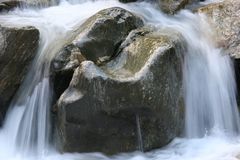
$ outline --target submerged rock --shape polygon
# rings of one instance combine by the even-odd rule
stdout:
[[[15,94],[26,74],[29,66],[36,52],[38,46],[39,36],[39,32],[36,28],[30,27],[22,27],[4,26],[0,26],[0,83],[0,109],[1,119],[3,119],[9,104],[11,100]]]
[[[57,121],[58,145],[62,151],[73,152],[102,152],[108,154],[113,154],[137,150],[140,148],[145,151],[161,147],[169,143],[172,139],[178,135],[181,128],[183,120],[182,116],[183,112],[182,85],[182,60],[180,52],[184,48],[183,41],[178,33],[172,33],[168,31],[155,32],[144,29],[140,29],[131,32],[127,39],[124,41],[118,51],[118,55],[115,59],[100,67],[89,61],[83,61],[79,67],[74,71],[74,75],[68,88],[61,96],[57,104]]]

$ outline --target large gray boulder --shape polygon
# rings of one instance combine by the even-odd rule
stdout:
[[[84,23],[79,27],[78,34],[71,43],[65,46],[58,54],[53,61],[51,69],[52,69],[55,92],[57,98],[65,90],[69,83],[66,83],[67,80],[69,82],[72,76],[74,69],[79,65],[78,61],[82,62],[81,61],[85,59],[90,60],[96,63],[96,64],[100,64],[110,60],[114,56],[120,45],[122,41],[126,38],[130,31],[137,28],[142,26],[143,22],[140,18],[128,11],[121,8],[115,7],[102,10],[91,17]]]
[[[91,61],[83,61],[75,71],[73,77],[69,86],[61,96],[57,103],[56,109],[57,115],[57,119],[56,123],[58,136],[57,145],[62,151],[73,152],[102,152],[108,154],[115,154],[121,152],[126,152],[140,149],[146,151],[164,146],[177,136],[182,127],[184,106],[182,96],[182,60],[180,52],[185,48],[180,34],[165,30],[156,32],[146,29],[139,29],[131,32],[127,39],[123,42],[118,51],[118,56],[110,62],[99,67]]]
[[[0,116],[2,121],[11,100],[12,99],[24,78],[27,72],[27,70],[36,52],[38,45],[39,37],[39,33],[37,29],[32,27],[20,27],[4,26],[0,26],[0,83]]]

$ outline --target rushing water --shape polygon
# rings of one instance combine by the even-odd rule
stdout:
[[[0,14],[0,23],[19,25],[19,26],[30,25],[34,26],[40,30],[40,46],[36,57],[29,73],[24,83],[12,103],[3,127],[0,132],[0,160],[34,160],[38,159],[51,160],[93,160],[103,159],[132,160],[216,160],[222,159],[226,160],[237,159],[236,157],[240,152],[240,140],[238,136],[240,123],[235,94],[235,83],[232,65],[229,57],[224,55],[220,49],[215,48],[211,35],[211,29],[200,15],[194,15],[188,11],[184,11],[175,16],[168,16],[163,14],[152,5],[144,2],[125,5],[113,0],[100,0],[96,1],[82,0],[70,0],[71,4],[67,2],[63,1],[57,6],[44,9],[31,9],[17,10],[4,14]],[[115,6],[119,6],[127,9],[135,13],[144,18],[146,24],[154,27],[158,29],[167,27],[182,33],[187,43],[187,50],[184,54],[184,77],[186,112],[186,127],[185,132],[186,138],[177,138],[165,148],[147,153],[141,153],[139,152],[117,155],[113,157],[106,157],[99,153],[85,154],[61,154],[54,150],[49,137],[51,130],[49,113],[51,101],[51,87],[49,81],[49,73],[50,61],[63,45],[70,40],[78,32],[77,27],[89,17],[100,10]],[[135,121],[139,121],[138,116]],[[138,138],[141,139],[141,133]]]

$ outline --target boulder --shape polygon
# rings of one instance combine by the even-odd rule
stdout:
[[[59,99],[56,106],[57,118],[56,124],[57,128],[57,145],[61,151],[70,152],[102,152],[108,154],[113,154],[138,150],[146,151],[164,146],[177,136],[182,128],[184,107],[182,95],[182,58],[181,51],[185,48],[181,34],[170,31],[153,31],[145,28],[132,31],[117,51],[118,55],[112,60],[104,65],[98,66],[91,61],[84,61],[75,69],[74,74],[69,86],[64,92]]]
[[[0,26],[0,83],[0,108],[1,120],[4,116],[11,100],[15,94],[20,85],[24,78],[27,72],[27,70],[36,52],[38,46],[39,36],[39,32],[36,28],[32,27],[20,27],[4,26]]]
[[[57,57],[53,60],[51,70],[54,83],[56,98],[58,98],[63,91],[67,88],[72,76],[73,72],[80,62],[85,59],[90,60],[98,64],[100,64],[111,59],[114,55],[121,43],[127,36],[130,31],[139,27],[143,25],[143,21],[138,17],[128,11],[124,9],[115,7],[116,8],[111,8],[105,9],[99,12],[91,17],[84,23],[79,27],[78,34],[74,40],[68,45],[67,45],[59,52]]]

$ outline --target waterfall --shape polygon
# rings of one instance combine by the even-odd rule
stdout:
[[[11,104],[8,116],[13,118],[15,117],[11,115],[18,113],[19,118],[20,117],[18,125],[15,124],[16,130],[14,134],[15,139],[12,143],[12,147],[24,155],[34,154],[39,155],[44,155],[46,151],[48,151],[50,139],[51,128],[50,113],[52,93],[50,84],[49,75],[50,64],[51,60],[60,48],[63,38],[68,38],[59,36],[57,35],[65,33],[60,29],[55,26],[47,26],[50,28],[44,28],[44,24],[37,24],[36,26],[40,31],[41,36],[38,52],[30,70],[25,80]],[[9,128],[9,125],[12,125],[13,120],[8,117],[4,125],[4,128]],[[55,29],[55,35],[48,37],[52,32],[53,29]],[[26,19],[26,22],[29,26],[29,23]]]
[[[173,18],[154,12],[150,12],[150,14],[148,9],[147,18],[149,22],[159,28],[168,27],[181,33],[186,41],[187,45],[187,49],[186,53],[183,53],[184,59],[183,76],[184,74],[185,104],[186,108],[185,121],[185,133],[188,138],[201,137],[212,131],[220,130],[229,134],[239,134],[240,128],[240,122],[236,99],[236,88],[234,70],[232,62],[229,56],[224,53],[221,49],[215,47],[216,45],[214,42],[211,27],[206,21],[205,17],[198,15],[194,15],[184,10]]]
[[[136,159],[145,160],[155,159],[168,160],[205,159],[233,159],[239,151],[240,144],[238,136],[240,123],[235,94],[236,88],[232,63],[229,57],[220,49],[216,48],[213,42],[210,27],[201,16],[193,14],[187,11],[183,11],[175,16],[167,16],[157,10],[152,4],[144,2],[125,5],[120,3],[115,0],[99,0],[95,1],[77,0],[72,0],[70,4],[64,1],[58,6],[38,10],[32,9],[17,10],[4,14],[0,14],[0,24],[31,25],[39,29],[40,33],[40,42],[38,52],[26,79],[12,102],[3,127],[0,132],[0,159],[9,160],[31,160],[35,159],[54,160],[70,160],[77,159],[81,160],[92,159],[101,159],[132,160]],[[187,44],[187,51],[183,53],[184,57],[183,73],[184,77],[185,99],[186,110],[185,133],[187,138],[176,138],[168,147],[156,151],[144,154],[140,153],[134,153],[121,155],[110,158],[99,154],[66,154],[62,155],[52,151],[51,140],[51,122],[50,114],[52,91],[49,79],[50,73],[49,74],[50,63],[52,59],[66,42],[70,41],[77,33],[78,26],[95,13],[103,9],[116,6],[121,7],[131,11],[144,18],[146,24],[156,28],[157,29],[170,28],[181,33]],[[139,142],[142,138],[139,121],[139,116],[136,116],[137,129],[139,133]],[[219,131],[221,134],[214,134]]]
[[[199,24],[198,33],[187,40],[189,44],[187,55],[185,56],[184,77],[185,88],[186,118],[186,131],[187,137],[201,137],[215,130],[219,130],[225,132],[228,134],[239,134],[240,128],[240,122],[236,99],[236,86],[233,65],[229,57],[225,55],[221,49],[214,48],[211,40],[207,35],[211,35],[211,31],[209,31],[210,26],[202,26]],[[192,44],[193,39],[194,37],[194,44]]]

